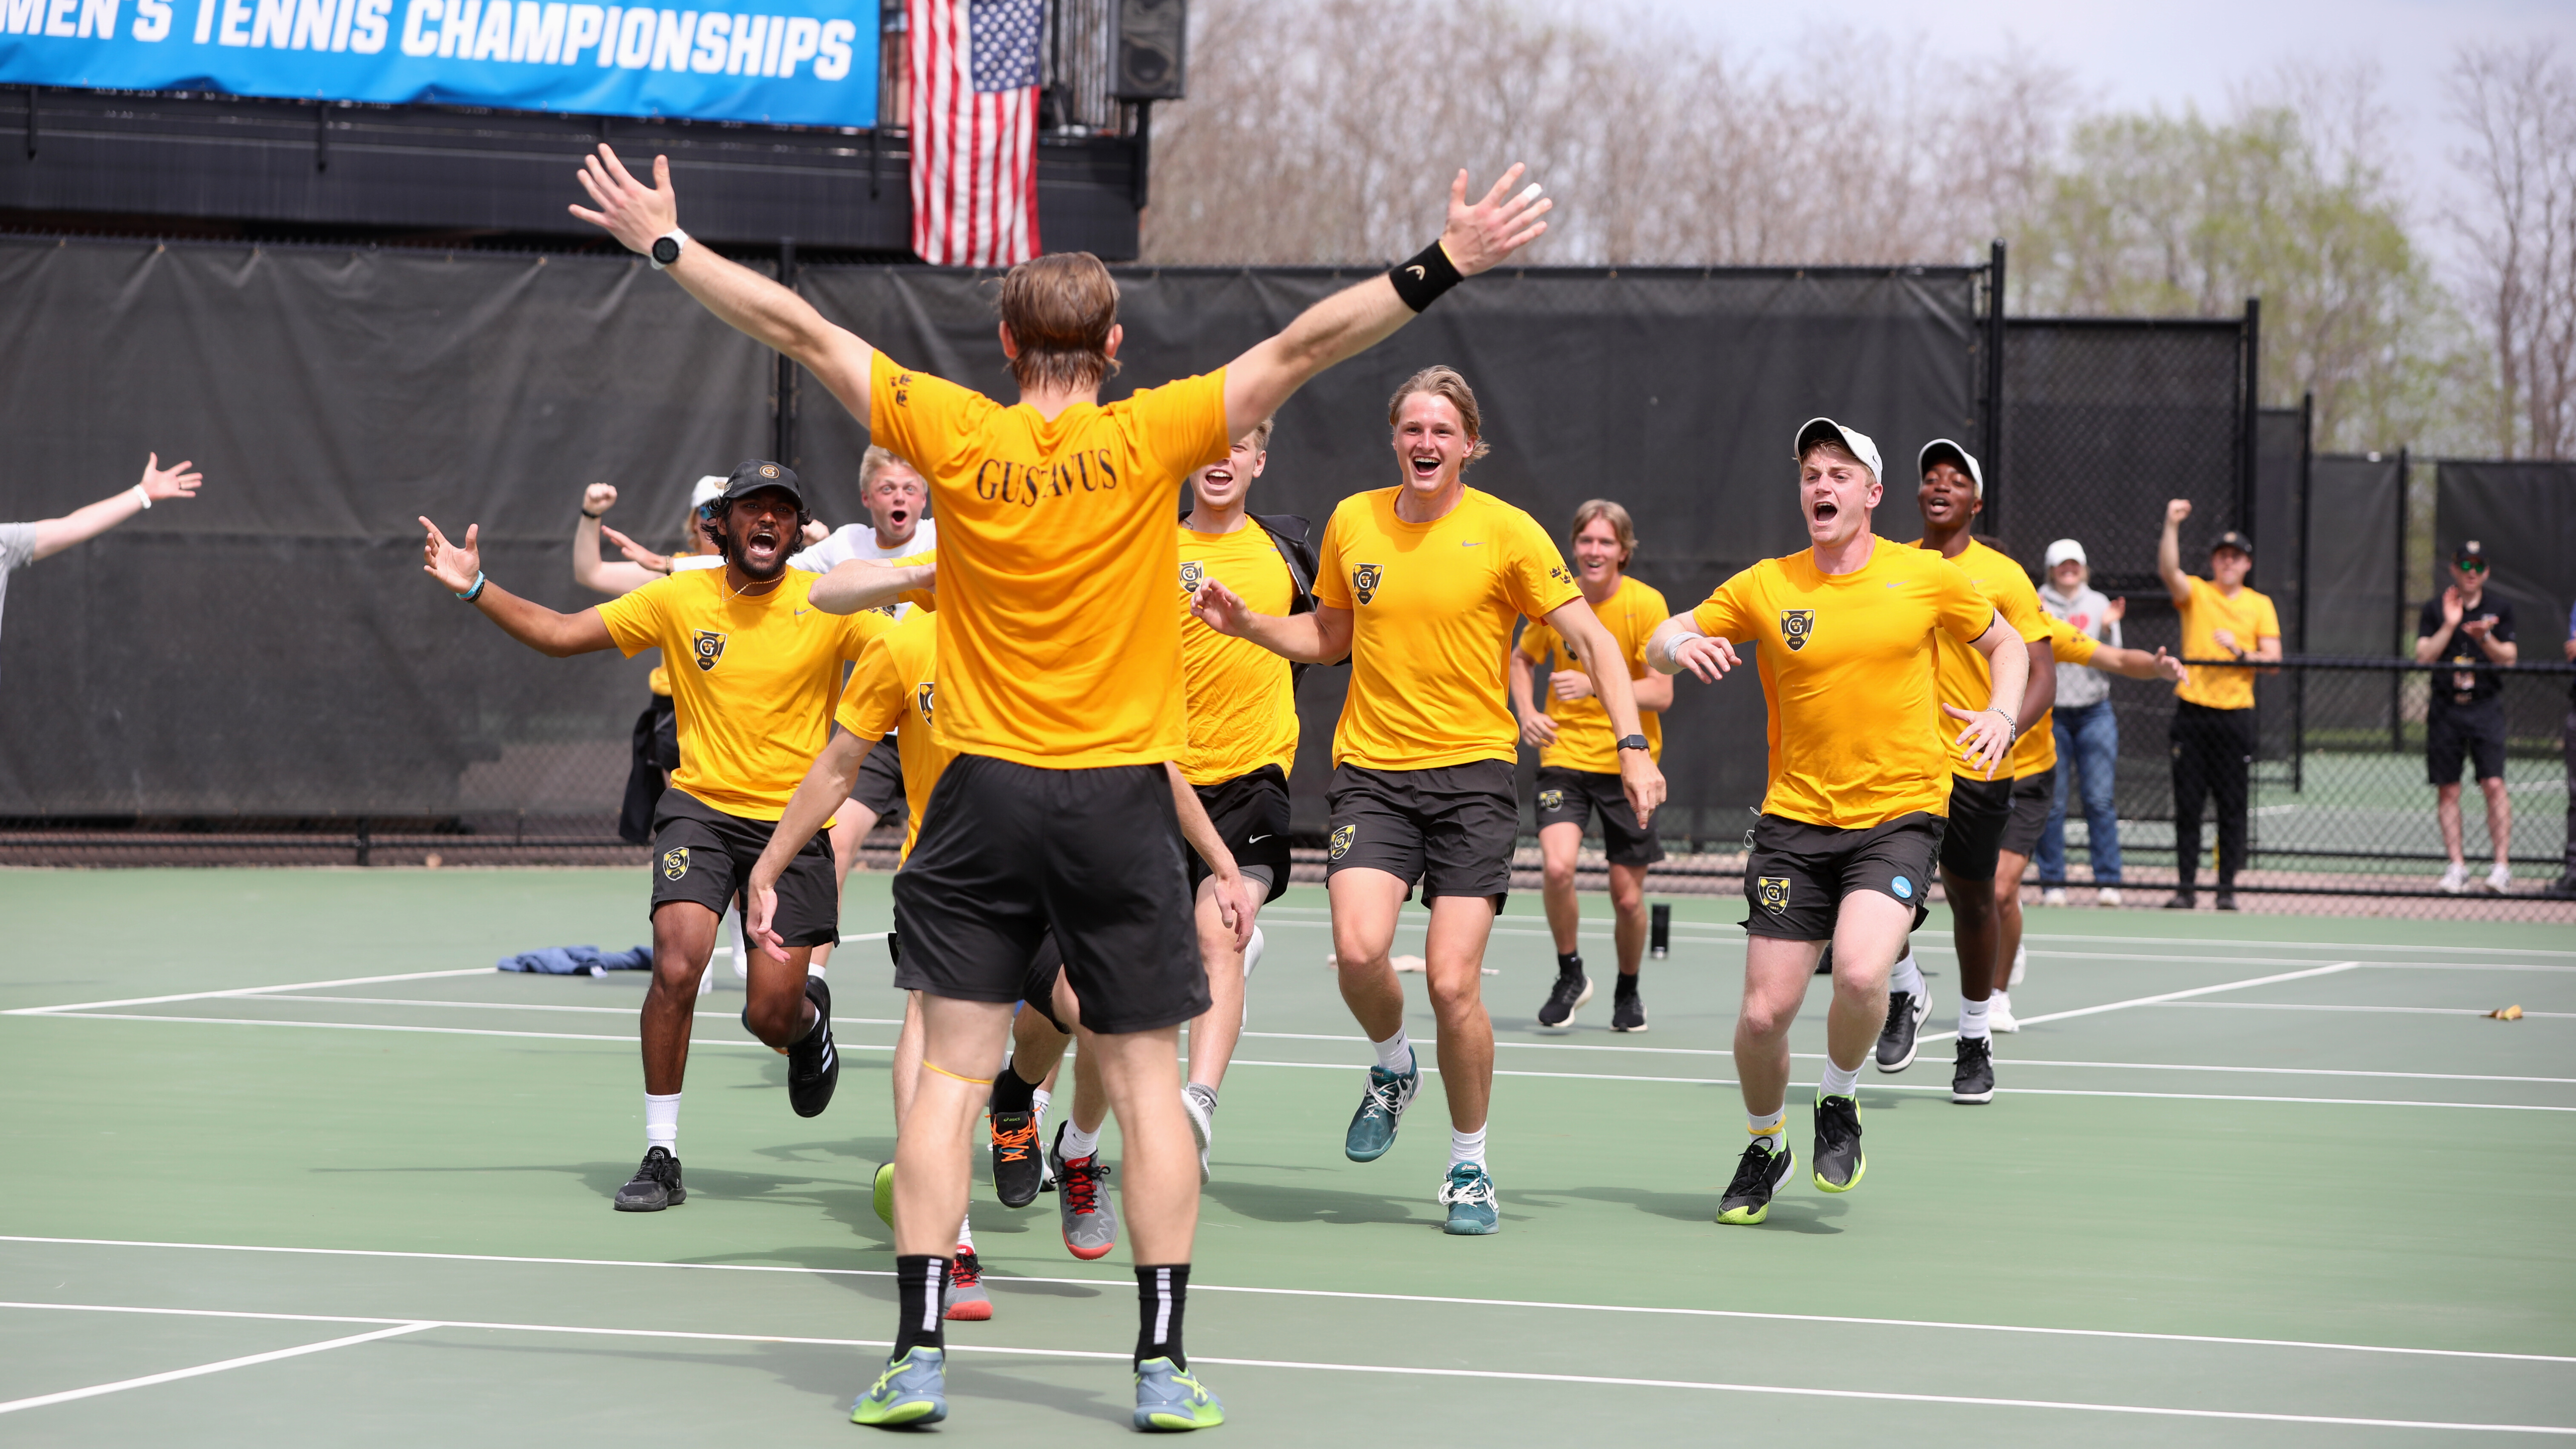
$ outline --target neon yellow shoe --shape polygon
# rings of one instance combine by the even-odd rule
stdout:
[[[1716,1221],[1721,1224],[1752,1225],[1764,1222],[1771,1199],[1793,1177],[1794,1153],[1783,1142],[1776,1151],[1765,1146],[1765,1138],[1755,1138],[1740,1157],[1737,1170],[1720,1203]]]
[[[895,1165],[890,1162],[881,1165],[876,1172],[873,1184],[873,1204],[876,1214],[891,1228],[893,1224]]]
[[[1226,1421],[1222,1403],[1186,1370],[1176,1367],[1169,1358],[1158,1358],[1141,1363],[1136,1372],[1137,1401],[1132,1422],[1138,1430],[1187,1431],[1218,1426]]]
[[[1866,1171],[1866,1156],[1862,1149],[1860,1115],[1855,1097],[1848,1096],[1826,1096],[1819,1094],[1814,1113],[1813,1185],[1828,1193],[1844,1193],[1858,1186]]]
[[[944,1352],[924,1346],[915,1346],[898,1359],[892,1359],[870,1390],[855,1401],[852,1417],[853,1423],[881,1427],[913,1426],[938,1422],[948,1413],[944,1395]]]

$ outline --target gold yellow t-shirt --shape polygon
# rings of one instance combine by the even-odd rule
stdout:
[[[1963,551],[1948,561],[1964,573],[2026,644],[2044,643],[2052,634],[2052,618],[2040,605],[2036,590],[2019,564],[2007,555],[1971,537]],[[1972,643],[1944,638],[1937,647],[1938,686],[1934,720],[1946,739],[1954,736],[1960,725],[1937,707],[1943,703],[1971,713],[1987,708],[1992,698],[1992,667]],[[1953,773],[1968,778],[1984,778],[1954,754],[1952,758]],[[1996,780],[2014,777],[2012,754],[1993,772]],[[2053,741],[2048,748],[2053,762]],[[1909,546],[1921,548],[1919,539]]]
[[[1255,643],[1216,633],[1188,611],[1191,599],[1201,581],[1217,579],[1259,613],[1287,615],[1295,598],[1295,584],[1275,543],[1265,530],[1248,519],[1235,532],[1220,534],[1199,533],[1182,524],[1178,530],[1179,588],[1187,741],[1179,766],[1192,785],[1209,786],[1244,776],[1269,763],[1290,771],[1299,738],[1291,664]]]
[[[2250,587],[2241,587],[2232,599],[2205,579],[2189,577],[2189,597],[2180,608],[2182,656],[2187,662],[2231,657],[2214,636],[2220,628],[2231,632],[2236,649],[2254,653],[2261,638],[2279,638],[2282,632],[2272,600]],[[2220,666],[2192,663],[2187,681],[2174,687],[2177,699],[2215,709],[2250,709],[2255,702],[2252,668],[2237,666]]]
[[[1543,691],[1536,699],[1557,726],[1556,742],[1541,749],[1541,766],[1593,773],[1617,773],[1620,767],[1614,729],[1597,692],[1570,702]],[[1618,589],[1593,611],[1617,644],[1631,680],[1643,679],[1648,672],[1645,651],[1653,633],[1670,613],[1663,594],[1632,577],[1623,577]],[[1555,671],[1584,672],[1584,668],[1552,627],[1535,621],[1523,633],[1518,646],[1524,656]],[[1659,761],[1662,738],[1659,712],[1640,710],[1641,731],[1648,742],[1650,757]]]
[[[837,616],[813,607],[808,597],[816,575],[787,568],[773,590],[736,596],[720,568],[672,574],[597,607],[614,644],[627,656],[658,646],[669,661],[681,762],[670,784],[716,810],[745,819],[775,821],[828,737],[832,700],[841,683],[841,664],[858,658],[865,644],[891,626],[891,621],[872,611]]]
[[[1516,616],[1540,617],[1582,596],[1554,541],[1525,511],[1470,487],[1447,515],[1426,524],[1406,523],[1394,513],[1402,485],[1351,496],[1338,505],[1324,533],[1315,588],[1317,605],[1354,612],[1350,684],[1334,742],[1334,761],[1383,770],[1417,770],[1487,759],[1516,760],[1518,731],[1507,704],[1504,657]]]
[[[2025,724],[2002,765],[1996,771],[1995,778],[2025,778],[2054,768],[2060,759],[2054,742],[2053,707]],[[2059,664],[2089,665],[2100,647],[2091,637],[2052,615],[2046,615],[2049,625],[2048,643],[2053,660]]]
[[[900,749],[908,819],[902,853],[907,860],[920,831],[923,816],[937,782],[955,752],[938,743],[934,721],[937,704],[937,627],[935,616],[915,610],[866,646],[840,697],[834,720],[860,740],[879,741],[908,725],[917,725]]]
[[[654,695],[668,697],[672,695],[668,662],[654,664],[648,675],[648,689]],[[693,550],[682,549],[676,552],[672,557],[693,557]]]
[[[1025,403],[1007,406],[945,380],[899,367],[880,351],[872,362],[872,440],[911,461],[928,481],[940,527],[939,654],[945,664],[935,731],[950,749],[1062,770],[1178,760],[1185,745],[1180,630],[1166,594],[1178,567],[1173,512],[1182,481],[1191,470],[1227,456],[1222,372],[1185,379],[1105,405],[1077,402],[1050,420]]]
[[[1868,562],[1851,574],[1823,576],[1809,551],[1764,561],[1732,577],[1693,611],[1699,630],[1752,650],[1768,705],[1769,783],[1762,812],[1830,828],[1866,829],[1915,811],[1947,818],[1953,731],[1935,728],[1935,639],[1970,642],[1990,628],[1997,611],[1965,574],[1935,553],[1877,538]]]

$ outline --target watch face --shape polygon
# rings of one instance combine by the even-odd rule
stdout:
[[[651,254],[653,260],[666,266],[676,261],[681,249],[677,240],[666,235],[658,238],[652,243]]]

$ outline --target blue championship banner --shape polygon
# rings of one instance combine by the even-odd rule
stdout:
[[[259,96],[482,106],[605,115],[666,116],[779,124],[870,127],[876,123],[878,0],[738,0],[743,9],[663,9],[552,0],[0,0],[0,84],[143,90],[200,90]]]

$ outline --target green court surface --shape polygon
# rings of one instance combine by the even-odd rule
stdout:
[[[1868,1176],[1845,1197],[1796,1183],[1759,1228],[1710,1221],[1744,1135],[1727,1049],[1740,971],[1739,902],[1680,899],[1671,959],[1647,963],[1648,1035],[1612,1036],[1605,991],[1564,1035],[1533,1027],[1554,963],[1534,897],[1515,897],[1488,960],[1501,1063],[1490,1142],[1505,1228],[1490,1239],[1445,1238],[1433,1198],[1446,1158],[1438,1091],[1428,1089],[1387,1159],[1352,1165],[1339,1148],[1369,1058],[1334,989],[1320,889],[1301,887],[1268,911],[1251,1028],[1224,1092],[1186,1322],[1191,1357],[1231,1410],[1218,1444],[1638,1442],[1647,1432],[1695,1443],[2409,1445],[2576,1433],[2576,940],[2553,927],[2034,909],[2021,1034],[1997,1039],[2002,1092],[1991,1107],[1952,1106],[1944,1041],[1901,1077],[1863,1073]],[[641,870],[0,872],[0,1078],[8,1191],[0,1200],[0,1444],[861,1444],[875,1432],[845,1422],[892,1332],[891,1249],[867,1187],[892,1145],[883,1059],[900,1009],[878,944],[854,941],[832,971],[845,1065],[831,1111],[809,1122],[788,1112],[783,1060],[743,1034],[730,967],[701,1009],[680,1140],[691,1200],[658,1216],[609,1210],[642,1149],[633,1013],[643,980],[499,975],[496,957],[540,945],[645,939]],[[1124,1252],[1086,1265],[1062,1251],[1051,1196],[1014,1214],[978,1185],[975,1228],[998,1308],[992,1322],[951,1326],[951,1442],[1108,1442],[1125,1437],[1135,1293]],[[853,878],[845,930],[885,928],[885,877]],[[1943,1028],[1956,1004],[1940,920],[1920,938]],[[1796,1030],[1800,1054],[1821,1051],[1821,989]],[[1607,976],[1606,920],[1592,920],[1585,950]],[[1810,1114],[1793,1093],[1790,1132],[1803,1157]],[[1433,1030],[1412,976],[1417,1039]]]

